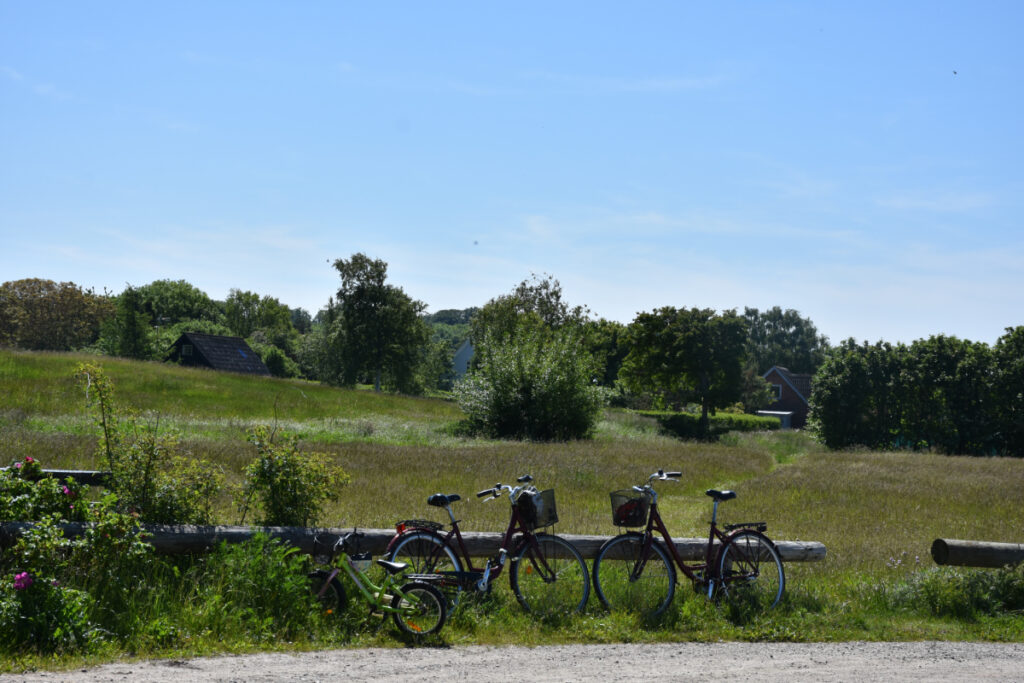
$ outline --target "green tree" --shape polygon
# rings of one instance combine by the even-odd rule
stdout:
[[[664,307],[651,313],[640,313],[629,327],[628,336],[629,352],[624,361],[620,375],[627,387],[636,392],[648,391],[657,395],[667,404],[679,404],[690,399],[701,405],[701,432],[707,434],[708,413],[738,401],[742,394],[742,372],[746,349],[747,330],[744,320],[733,311],[726,311],[719,315],[710,309]]]
[[[416,372],[423,358],[424,351],[430,336],[430,330],[420,316],[426,305],[409,297],[401,288],[386,283],[387,265],[383,260],[372,259],[360,252],[347,259],[337,259],[334,264],[342,280],[332,314],[333,321],[326,339],[331,349],[331,378],[343,385],[353,386],[361,377],[371,377],[376,391],[380,391],[382,386],[408,393],[419,393],[421,388],[416,381]]]
[[[72,350],[90,345],[98,339],[103,323],[114,314],[114,306],[108,297],[96,295],[92,290],[84,290],[72,282],[57,283],[51,280],[34,279],[4,282],[0,287],[0,343],[20,348],[36,350]]]
[[[100,347],[109,354],[132,359],[146,360],[154,358],[154,346],[155,338],[148,314],[143,311],[143,300],[138,289],[129,286],[117,297],[116,314],[104,326]]]
[[[762,374],[777,365],[796,373],[813,374],[824,361],[829,350],[828,337],[819,334],[815,326],[809,319],[801,317],[798,311],[791,309],[782,310],[778,305],[763,312],[755,308],[745,308],[744,316],[748,329],[748,353],[757,371]]]
[[[1011,328],[1007,328],[1005,333],[997,342],[993,350],[994,374],[993,399],[1000,437],[1000,448],[1004,453],[1018,457],[1024,456],[1024,325]]]
[[[595,377],[600,385],[607,387],[613,387],[617,381],[620,369],[629,349],[625,342],[627,333],[627,327],[619,322],[611,321],[602,318],[597,320],[587,320],[583,326],[585,344],[596,362],[596,372]]]
[[[567,326],[582,326],[588,319],[588,309],[583,306],[570,306],[563,300],[560,282],[550,275],[540,277],[533,275],[531,279],[522,281],[510,295],[503,295],[491,300],[472,317],[470,337],[475,347],[479,348],[486,337],[494,340],[513,339],[518,332],[525,329],[524,323],[536,324],[552,330]]]
[[[201,320],[220,322],[223,318],[223,313],[219,305],[204,292],[184,280],[173,280],[165,279],[155,281],[137,288],[140,300],[140,310],[148,315],[153,324],[160,326],[172,325],[189,320]]]

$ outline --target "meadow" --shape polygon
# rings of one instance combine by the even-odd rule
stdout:
[[[303,449],[325,453],[352,477],[320,521],[325,526],[386,528],[407,517],[442,518],[424,502],[435,491],[463,495],[455,509],[465,530],[501,530],[508,519],[506,503],[480,504],[471,493],[530,472],[539,486],[557,490],[560,520],[555,533],[613,534],[607,493],[640,482],[658,468],[683,471],[681,483],[660,485],[662,515],[675,537],[704,536],[710,508],[705,488],[734,488],[739,498],[722,505],[722,522],[764,519],[774,539],[819,541],[828,548],[825,561],[787,565],[787,595],[781,606],[767,615],[738,619],[699,596],[681,590],[667,616],[649,624],[631,614],[604,614],[595,598],[584,615],[543,624],[520,612],[505,583],[493,595],[461,605],[441,635],[443,643],[543,643],[742,639],[747,640],[848,640],[961,639],[1024,640],[1024,572],[935,568],[928,551],[935,537],[1024,543],[1024,459],[956,457],[917,453],[827,450],[802,432],[729,433],[717,443],[688,442],[662,435],[653,419],[622,411],[607,411],[592,439],[566,443],[532,443],[483,440],[459,435],[460,412],[453,402],[333,388],[300,381],[247,377],[165,365],[76,355],[0,351],[0,459],[4,464],[30,455],[48,468],[91,469],[100,467],[85,388],[73,375],[80,361],[99,362],[114,384],[118,401],[179,434],[189,452],[222,465],[229,484],[239,484],[243,468],[255,457],[245,430],[261,423],[298,435]],[[69,664],[132,654],[162,655],[261,649],[401,644],[392,629],[358,615],[348,615],[344,628],[325,627],[283,638],[253,637],[245,627],[188,631],[186,616],[175,617],[182,595],[166,595],[148,618],[166,621],[173,637],[150,639],[88,655],[59,659]],[[238,512],[226,492],[215,506],[219,523],[238,523]],[[4,661],[3,669],[45,665],[28,655]]]

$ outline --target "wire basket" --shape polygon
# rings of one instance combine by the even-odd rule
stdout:
[[[640,527],[646,525],[650,502],[649,494],[639,494],[632,490],[619,490],[610,493],[613,522],[614,526],[625,527]]]
[[[524,526],[529,530],[546,527],[556,524],[558,520],[553,488],[539,492],[524,492],[519,495],[516,503]]]

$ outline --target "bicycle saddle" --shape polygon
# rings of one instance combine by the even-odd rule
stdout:
[[[717,501],[724,501],[734,499],[736,498],[736,493],[730,490],[724,491],[710,489],[706,491],[706,495]]]
[[[391,562],[382,558],[377,560],[377,563],[385,569],[387,573],[392,575],[397,574],[403,571],[408,567],[407,563],[401,562]]]
[[[428,505],[439,507],[443,507],[461,499],[461,497],[457,494],[450,494],[446,495],[439,493],[437,493],[430,496],[427,501]]]

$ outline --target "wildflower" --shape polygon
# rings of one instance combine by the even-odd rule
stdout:
[[[14,464],[15,469],[21,469],[23,464],[19,462]]]
[[[30,456],[26,456],[25,461],[25,463],[30,464],[36,461]]]
[[[63,491],[64,495],[71,495],[71,492],[67,485],[64,485],[63,487]]]
[[[13,586],[15,590],[23,590],[32,585],[33,581],[28,572],[24,572],[15,575],[14,584]]]

